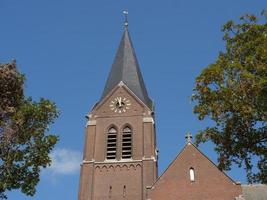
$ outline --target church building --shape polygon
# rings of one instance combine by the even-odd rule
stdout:
[[[126,20],[123,34],[113,64],[100,100],[95,105],[87,116],[83,161],[81,165],[79,193],[78,200],[253,200],[264,200],[260,198],[245,197],[244,190],[241,185],[233,180],[223,172],[191,142],[191,136],[187,134],[187,141],[184,147],[174,160],[160,177],[158,174],[158,153],[156,143],[156,137],[154,108],[153,103],[148,94],[137,59],[130,36],[128,28],[128,23]]]

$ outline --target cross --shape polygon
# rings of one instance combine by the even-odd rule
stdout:
[[[127,29],[128,23],[128,11],[126,10],[124,10],[123,13],[125,17],[125,21],[124,24]]]
[[[187,142],[187,143],[191,143],[192,142],[192,138],[193,138],[191,133],[189,132],[188,132],[185,137]]]

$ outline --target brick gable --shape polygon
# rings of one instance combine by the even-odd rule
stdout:
[[[188,143],[167,169],[160,177],[153,186],[148,192],[148,199],[155,200],[164,200],[162,199],[172,200],[233,200],[241,194],[241,186],[236,184],[233,180],[224,173],[218,169],[216,165],[211,161],[191,143]],[[195,180],[191,182],[189,173],[190,169],[194,169]]]

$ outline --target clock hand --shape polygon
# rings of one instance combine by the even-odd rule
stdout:
[[[122,107],[121,98],[120,96],[119,101],[119,107]]]
[[[116,101],[119,105],[120,104],[120,100],[118,96],[116,99]]]

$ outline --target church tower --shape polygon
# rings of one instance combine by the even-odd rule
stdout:
[[[156,139],[153,104],[148,95],[131,40],[126,20],[123,35],[107,80],[102,96],[99,101],[92,109],[88,116],[88,121],[86,125],[86,131],[83,161],[81,166],[79,196],[79,200],[145,200],[147,195],[147,191],[157,179],[157,160]]]

